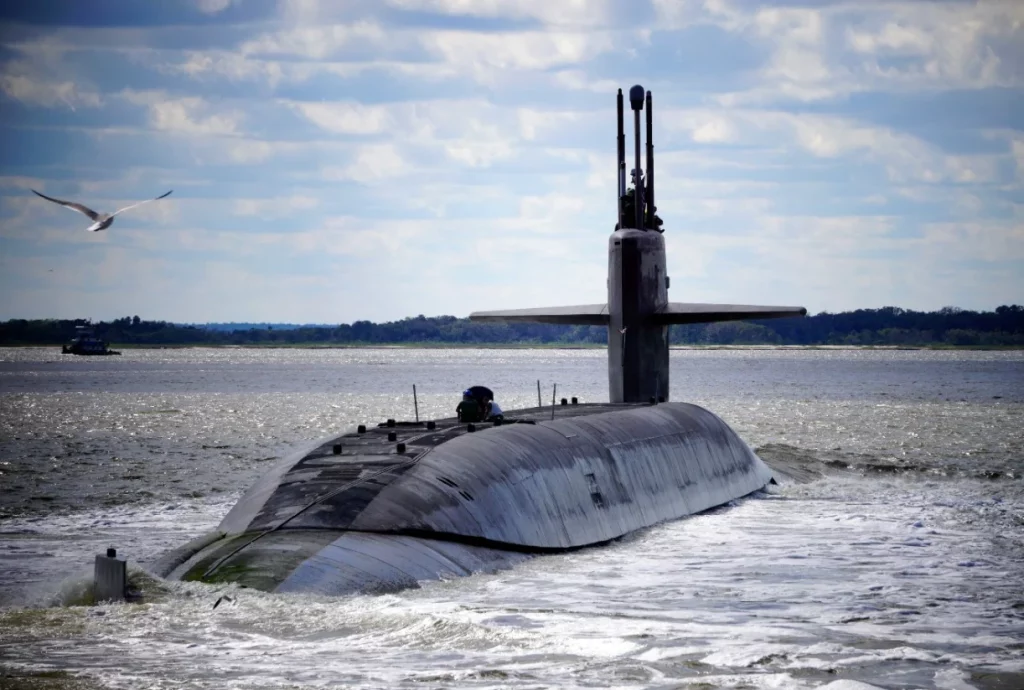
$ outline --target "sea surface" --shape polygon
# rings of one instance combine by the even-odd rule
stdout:
[[[430,349],[126,349],[121,357],[63,357],[56,348],[0,349],[0,687],[173,688],[815,688],[858,690],[871,688],[1024,689],[1024,352],[815,349],[676,350],[671,353],[672,399],[699,403],[721,416],[769,463],[794,469],[804,477],[707,513],[649,528],[604,547],[531,559],[508,570],[431,583],[398,594],[338,597],[266,594],[233,586],[153,581],[143,571],[160,553],[214,527],[246,488],[285,455],[315,439],[384,420],[451,416],[465,386],[487,384],[505,409],[537,405],[539,379],[542,401],[575,396],[584,402],[608,401],[604,350]],[[111,545],[129,560],[133,582],[147,593],[146,603],[85,606],[93,558]]]

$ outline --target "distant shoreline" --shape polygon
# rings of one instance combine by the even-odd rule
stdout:
[[[128,317],[95,323],[87,319],[62,319],[10,320],[0,323],[0,346],[66,344],[83,331],[115,347],[264,347],[335,348],[372,347],[542,349],[587,349],[608,347],[607,326],[512,322],[506,323],[479,322],[452,316],[420,316],[384,323],[365,321],[334,325],[254,324],[228,324],[186,325]],[[1001,305],[991,312],[976,312],[950,307],[934,312],[919,312],[893,307],[837,313],[826,312],[801,318],[678,324],[665,328],[670,347],[696,349],[723,346],[744,348],[799,346],[875,347],[902,349],[964,348],[969,349],[1024,349],[1024,305]]]
[[[285,350],[305,349],[320,350],[374,349],[381,350],[425,349],[542,350],[606,350],[608,346],[601,344],[574,344],[460,343],[326,344],[179,344],[151,345],[110,343],[109,348],[115,350],[179,350],[183,349],[256,350],[280,349]],[[925,345],[840,345],[820,344],[810,345],[744,344],[670,345],[671,351],[712,350],[855,350],[911,351],[930,350],[1024,351],[1024,345],[953,345],[940,343]],[[30,348],[35,349],[57,349],[61,347],[50,344],[2,344],[0,349]]]

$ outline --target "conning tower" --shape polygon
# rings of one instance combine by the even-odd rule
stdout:
[[[802,316],[807,313],[804,307],[704,304],[670,302],[668,298],[669,283],[664,240],[655,204],[652,93],[635,84],[630,90],[629,96],[634,122],[635,163],[632,173],[633,188],[627,190],[623,92],[619,88],[617,96],[617,174],[618,220],[608,243],[607,303],[546,308],[474,312],[468,317],[475,321],[533,322],[606,326],[608,331],[609,399],[613,404],[669,400],[669,325]],[[641,165],[640,116],[646,105],[646,176]]]

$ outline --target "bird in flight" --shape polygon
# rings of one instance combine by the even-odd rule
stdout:
[[[123,212],[147,203],[164,198],[170,195],[173,190],[155,198],[136,203],[120,209],[111,214],[100,214],[81,204],[74,202],[65,201],[49,197],[34,190],[31,190],[38,196],[47,200],[80,212],[89,217],[94,223],[85,230],[94,232],[107,229],[113,222],[115,216]]]

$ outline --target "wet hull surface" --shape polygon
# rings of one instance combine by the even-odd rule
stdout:
[[[703,408],[682,402],[654,405],[567,405],[507,412],[505,424],[461,424],[453,419],[427,423],[389,423],[322,441],[279,464],[248,491],[213,532],[164,556],[152,570],[169,579],[233,582],[267,591],[336,594],[391,591],[416,586],[418,582],[507,568],[535,554],[561,552],[601,544],[658,523],[708,510],[763,488],[772,478],[772,472],[722,420]]]

